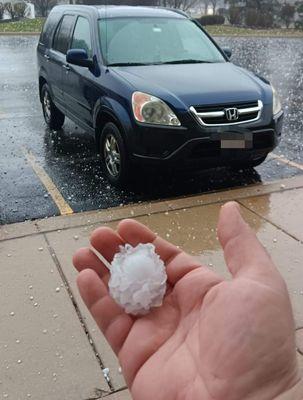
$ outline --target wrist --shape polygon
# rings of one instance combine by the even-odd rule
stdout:
[[[293,386],[293,387],[277,397],[276,397],[272,400],[303,400],[303,380],[302,377],[298,383]]]

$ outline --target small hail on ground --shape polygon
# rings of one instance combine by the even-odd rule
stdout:
[[[104,368],[102,371],[105,379],[107,380],[105,381],[110,381],[109,372],[110,372],[109,368]]]

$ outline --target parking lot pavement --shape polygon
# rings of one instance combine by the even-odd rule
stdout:
[[[303,211],[303,177],[299,176],[273,183],[255,185],[245,188],[205,194],[179,199],[156,202],[56,217],[36,221],[5,225],[0,229],[0,311],[2,326],[0,357],[1,391],[13,399],[23,399],[26,393],[34,400],[63,398],[67,400],[96,399],[106,396],[110,400],[131,400],[120,373],[117,360],[83,304],[75,285],[75,272],[71,263],[72,255],[77,248],[87,245],[90,232],[102,223],[114,228],[121,219],[130,217],[146,224],[160,235],[178,245],[209,267],[228,277],[222,253],[216,235],[216,225],[220,207],[226,200],[236,200],[241,206],[243,214],[271,255],[287,283],[295,316],[298,344],[298,359],[303,372],[302,340],[303,318],[303,293],[302,278],[303,236],[301,218]],[[104,377],[104,368],[108,368],[108,382]]]
[[[120,190],[113,187],[104,179],[94,144],[86,134],[71,122],[67,120],[61,132],[50,132],[45,126],[38,97],[35,48],[37,41],[37,37],[0,36],[0,190],[0,224],[8,223],[92,210],[100,210],[127,204],[175,197],[245,186],[260,182],[266,182],[302,174],[303,168],[302,126],[303,116],[302,104],[303,88],[303,42],[299,39],[247,38],[218,38],[219,44],[232,46],[234,62],[254,70],[272,80],[281,94],[286,113],[283,139],[275,154],[254,170],[235,172],[229,169],[213,169],[190,175],[182,174],[145,176],[141,174],[127,190]]]

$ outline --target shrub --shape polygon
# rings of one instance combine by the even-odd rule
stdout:
[[[297,8],[297,12],[300,14],[303,14],[303,2],[301,4],[300,2]]]
[[[285,23],[287,29],[288,28],[289,28],[290,23],[293,21],[296,10],[295,6],[286,3],[282,6],[281,10],[280,15],[281,20]]]
[[[302,30],[303,32],[303,19],[302,21],[298,20],[300,21],[296,21],[295,24],[295,28],[299,30]]]
[[[201,17],[197,20],[203,25],[220,25],[224,24],[225,20],[224,16],[220,15],[206,15]]]

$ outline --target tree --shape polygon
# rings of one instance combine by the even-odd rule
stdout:
[[[115,5],[137,5],[156,6],[160,6],[164,7],[180,9],[185,11],[196,5],[201,2],[198,0],[79,0],[76,2],[84,4],[93,4],[104,5],[108,4]],[[209,0],[204,0],[207,1],[209,4]]]
[[[210,2],[210,0],[201,0],[197,3],[200,5],[201,14],[207,15],[208,13],[208,9]]]
[[[14,20],[16,18],[16,14],[13,6],[12,3],[8,2],[6,3],[4,3],[4,9],[9,15],[12,20]]]
[[[46,17],[50,9],[57,4],[57,0],[32,0],[32,2],[40,15],[43,17]]]
[[[276,18],[279,14],[280,10],[280,6],[278,0],[224,0],[230,4],[229,19],[232,22],[238,24],[239,19],[241,20],[241,24],[251,27],[260,28],[268,28],[273,26]]]
[[[185,11],[189,9],[199,3],[199,1],[197,0],[159,0],[158,3],[159,6],[161,6],[170,8],[174,8],[179,9]]]
[[[219,0],[210,0],[213,10],[213,15],[217,14],[216,13],[216,9],[218,1]]]
[[[291,4],[284,3],[284,4],[281,9],[280,17],[281,19],[285,24],[287,29],[288,29],[291,22],[293,21],[295,13],[296,10],[294,6],[290,5]]]
[[[254,28],[269,28],[273,26],[273,17],[272,13],[265,11],[264,10],[261,14],[257,9],[253,8],[247,8],[245,14],[245,22],[246,26]]]
[[[299,13],[297,14],[303,14],[303,2],[300,3],[299,1],[297,4],[297,10],[295,10]]]
[[[3,18],[4,12],[5,11],[3,3],[0,3],[0,22]]]
[[[79,0],[75,2],[88,5],[109,5],[107,4],[114,5],[130,5],[134,6],[139,5],[143,5],[149,6],[158,5],[159,0],[146,0],[142,1],[138,0]]]
[[[295,23],[295,28],[301,30],[303,30],[303,2],[297,2],[296,4],[297,8],[296,10],[298,14],[298,18],[296,22]]]

